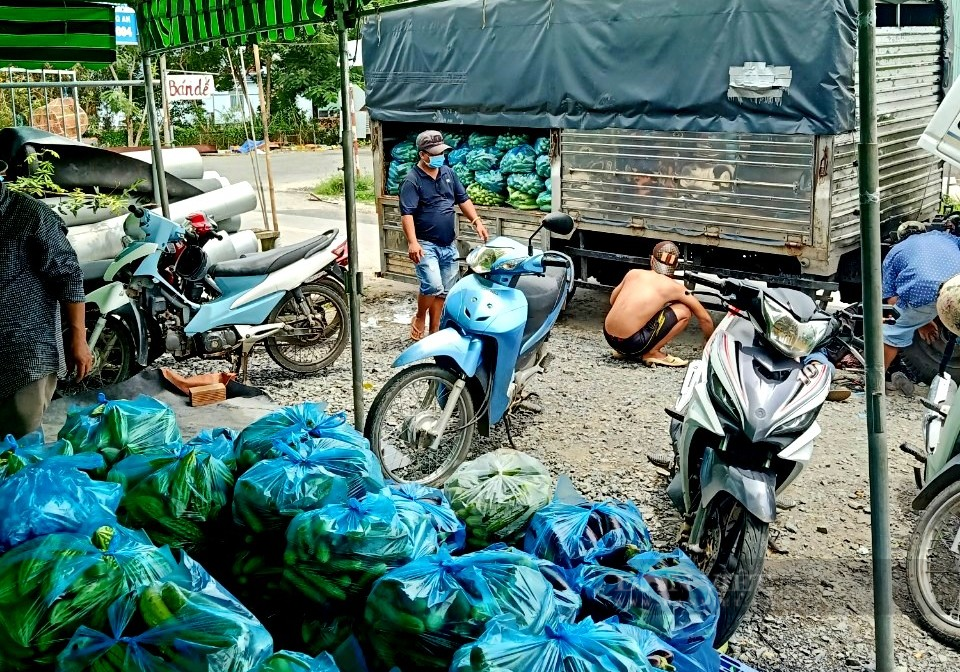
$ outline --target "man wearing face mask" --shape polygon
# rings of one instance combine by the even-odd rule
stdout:
[[[487,230],[457,176],[445,163],[445,152],[450,149],[439,131],[425,131],[417,137],[416,145],[419,153],[419,161],[404,179],[399,194],[402,227],[408,242],[408,256],[416,265],[419,288],[417,311],[411,325],[410,338],[418,341],[427,330],[427,318],[429,315],[429,334],[438,331],[441,313],[446,295],[458,278],[457,219],[455,206],[468,218],[483,242],[488,239]]]
[[[651,256],[651,271],[635,269],[628,272],[624,279],[611,295],[611,308],[605,320],[604,329],[605,338],[619,358],[640,358],[644,365],[678,367],[686,366],[689,362],[663,352],[662,348],[687,328],[691,316],[696,317],[706,340],[714,331],[713,319],[700,302],[672,277],[679,262],[679,250],[673,242],[665,241],[656,245]]]

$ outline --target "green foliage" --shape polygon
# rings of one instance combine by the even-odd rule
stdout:
[[[340,197],[344,196],[344,183],[342,171],[327,178],[323,181],[314,189],[314,193],[319,196]],[[360,175],[356,181],[356,195],[359,202],[372,204],[375,203],[376,197],[374,186],[373,177],[369,175]]]

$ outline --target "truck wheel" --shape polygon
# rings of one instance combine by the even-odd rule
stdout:
[[[927,384],[938,374],[940,365],[947,343],[947,338],[944,329],[941,325],[938,337],[932,344],[926,343],[919,335],[915,335],[913,345],[901,351],[900,356],[910,375],[916,382]],[[954,379],[960,379],[960,348],[956,348],[947,370]]]

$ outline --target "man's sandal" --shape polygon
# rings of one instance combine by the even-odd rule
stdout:
[[[415,342],[421,340],[424,336],[424,330],[426,326],[425,321],[423,327],[418,327],[416,323],[417,321],[415,316],[411,323],[410,334],[410,339]]]
[[[671,355],[665,355],[664,357],[646,358],[642,358],[643,364],[650,367],[662,366],[678,368],[687,366],[690,362]]]

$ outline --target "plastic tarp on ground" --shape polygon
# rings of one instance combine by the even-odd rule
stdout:
[[[854,67],[856,52],[856,3],[852,0],[706,0],[694,3],[671,3],[658,0],[451,0],[370,17],[363,27],[363,48],[368,108],[372,117],[380,121],[586,129],[623,128],[643,130],[832,135],[852,130],[855,125]]]

